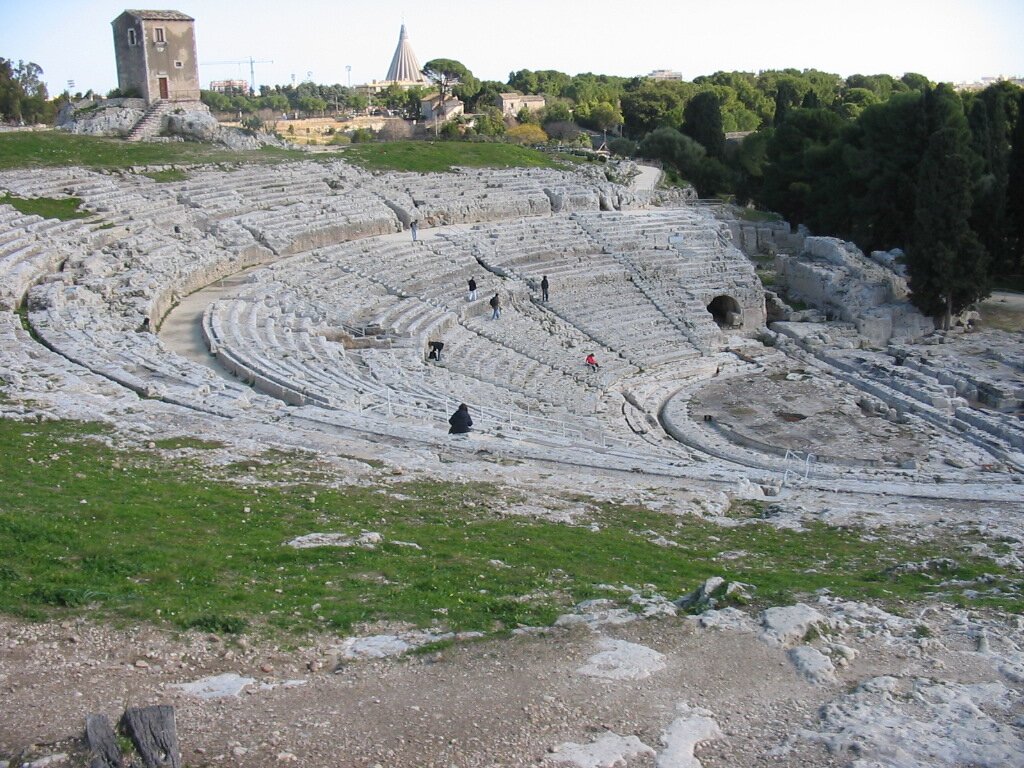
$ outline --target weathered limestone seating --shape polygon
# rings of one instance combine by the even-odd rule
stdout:
[[[219,359],[239,377],[267,393],[294,405],[311,404],[360,412],[367,408],[380,410],[386,404],[392,418],[422,417],[429,409],[441,414],[441,403],[459,399],[488,404],[484,411],[499,412],[498,421],[526,406],[527,411],[515,417],[517,423],[526,424],[540,412],[578,427],[580,419],[548,408],[539,400],[525,400],[502,386],[494,386],[433,366],[424,366],[419,350],[412,356],[391,350],[369,348],[347,353],[340,345],[325,341],[309,318],[283,314],[279,305],[268,302],[279,294],[263,283],[253,286],[268,293],[264,301],[233,299],[220,300],[209,307],[204,318],[204,330]],[[597,436],[603,429],[595,422],[585,426],[589,432]],[[359,364],[350,359],[357,356],[363,358]]]
[[[401,228],[393,212],[377,198],[356,190],[351,193],[326,197],[319,201],[295,203],[265,211],[251,212],[237,217],[235,221],[249,231],[262,243],[279,255],[289,255],[340,242],[395,232]]]
[[[12,312],[0,311],[0,380],[22,390],[37,393],[44,398],[48,393],[60,397],[75,398],[82,402],[102,402],[106,407],[125,402],[132,403],[137,400],[134,394],[55,353],[36,342],[22,326],[19,317]],[[97,415],[105,409],[97,408]]]
[[[692,358],[699,355],[682,332],[640,292],[630,278],[629,269],[613,256],[597,253],[595,245],[589,247],[586,233],[572,220],[560,224],[570,235],[575,247],[561,258],[529,237],[529,224],[513,225],[511,238],[502,238],[505,227],[496,227],[490,239],[490,253],[481,256],[481,262],[493,271],[523,277],[536,285],[541,274],[547,274],[557,287],[553,292],[548,307],[604,347],[614,351],[635,365],[648,367]],[[631,242],[641,242],[641,237],[631,237]]]
[[[303,202],[315,201],[331,194],[332,190],[328,183],[330,176],[329,169],[313,163],[298,163],[260,166],[247,165],[228,172],[220,170],[202,170],[192,173],[187,181],[171,185],[177,192],[179,203],[197,209],[210,218],[219,218]]]
[[[793,232],[790,223],[783,221],[750,222],[729,217],[727,224],[733,236],[733,241],[747,256],[754,256],[759,254],[772,255],[779,253],[799,253],[803,248],[804,239],[808,234],[801,227],[797,232]]]
[[[311,332],[307,319],[281,314],[278,308],[235,298],[218,301],[208,307],[203,318],[204,336],[220,362],[232,373],[264,393],[294,405],[315,404],[328,407],[354,409],[354,397],[372,388],[344,353],[341,345],[326,341],[321,335]]]
[[[808,237],[799,256],[777,255],[776,268],[780,283],[789,295],[829,310],[836,318],[856,323],[861,334],[873,346],[883,346],[892,339],[917,339],[935,330],[932,321],[922,315],[906,301],[907,288],[905,279],[867,258],[853,245],[833,238]]]
[[[456,169],[454,174],[388,174],[374,177],[365,184],[382,196],[395,211],[400,221],[407,227],[414,219],[424,226],[471,223],[579,210],[616,210],[639,205],[639,200],[625,189],[608,182],[595,173],[590,179],[581,180],[580,174],[548,169],[518,169],[498,170]]]
[[[554,216],[549,218],[524,219],[495,226],[478,226],[474,228],[482,255],[495,265],[512,269],[525,279],[534,278],[538,283],[541,275],[546,274],[553,275],[556,270],[572,263],[572,257],[584,257],[598,252],[599,248],[588,234],[572,219],[564,216]],[[544,271],[550,267],[551,273]]]
[[[845,381],[878,400],[898,419],[913,415],[944,429],[953,429],[961,437],[992,452],[998,457],[1024,469],[1024,429],[1008,420],[970,408],[966,400],[959,396],[955,385],[942,383],[926,369],[898,364],[897,360],[884,353],[853,349],[842,349],[817,343],[808,343],[804,340],[808,323],[775,323],[772,328],[784,337],[793,339],[810,352],[818,362],[825,364],[828,374]],[[799,350],[783,345],[791,356],[799,358]]]
[[[958,395],[970,401],[977,401],[990,408],[1008,413],[1024,411],[1024,343],[1016,336],[996,329],[970,335],[976,349],[973,360],[982,362],[983,366],[969,364],[963,357],[966,339],[961,338],[958,345],[959,355],[945,353],[946,345],[940,344],[914,348],[893,344],[886,351],[905,366],[932,377],[941,384],[953,386]],[[945,335],[937,334],[936,340],[945,342]]]
[[[173,190],[143,175],[129,172],[95,172],[77,168],[69,168],[43,174],[27,171],[11,171],[0,174],[0,186],[19,196],[56,198],[75,197],[82,199],[82,210],[94,212],[103,219],[102,226],[107,229],[117,226],[130,226],[134,223],[149,228],[169,229],[188,220],[188,212],[179,207]]]
[[[533,303],[520,302],[510,311],[504,312],[499,323],[490,321],[490,309],[484,304],[478,311],[464,313],[462,322],[469,329],[495,343],[514,349],[551,367],[585,382],[589,386],[605,389],[619,380],[637,374],[638,368],[554,314]],[[601,365],[597,372],[588,371],[584,362],[586,355],[593,352]]]
[[[0,205],[0,309],[13,310],[18,306],[30,286],[39,279],[40,275],[57,269],[66,256],[66,252],[52,247],[47,242],[45,220],[37,216],[24,216],[9,206]]]
[[[720,349],[724,341],[707,307],[716,296],[729,295],[740,307],[738,329],[750,331],[763,327],[765,318],[763,289],[750,264],[732,244],[728,230],[703,210],[664,210],[646,216],[595,216],[580,213],[574,217],[598,240],[620,255],[621,260],[630,266],[637,283],[653,302],[677,323],[694,345],[706,352]]]
[[[598,399],[592,385],[636,371],[557,319],[527,303],[522,310],[506,313],[510,323],[486,324],[475,318],[486,307],[484,300],[471,307],[463,299],[463,278],[472,265],[479,274],[480,266],[458,246],[460,233],[415,244],[405,240],[383,239],[341,244],[283,261],[252,276],[255,283],[243,287],[238,298],[289,308],[308,317],[315,333],[318,325],[350,327],[361,325],[399,337],[414,339],[415,356],[409,357],[394,349],[388,365],[378,358],[378,369],[395,368],[406,371],[404,390],[415,377],[407,368],[422,368],[422,351],[428,338],[443,338],[447,346],[442,366],[467,378],[499,385],[529,396],[534,403],[530,411],[548,411],[559,402],[573,411],[593,412]],[[226,332],[218,327],[212,331],[218,356],[230,358],[229,366],[245,379],[255,381],[253,374],[262,374],[261,387],[279,396],[287,374],[281,373],[270,349],[261,348],[257,361],[224,348]],[[493,333],[489,342],[453,326],[453,318],[445,320],[432,305],[404,292],[421,281],[417,276],[424,272],[444,287],[458,311],[465,310],[467,328],[496,330],[515,325],[511,334]],[[608,370],[583,379],[582,350],[567,356],[562,345],[566,337],[582,346],[596,348]],[[562,329],[554,346],[551,332],[539,324],[534,328],[523,319],[528,313]],[[290,402],[309,402],[309,386],[287,396]],[[437,400],[453,390],[438,390],[435,385],[427,393]],[[359,349],[356,356],[380,358],[381,352]],[[295,376],[304,385],[314,376]],[[506,341],[507,351],[494,346]],[[468,235],[470,244],[477,234],[475,230]],[[451,274],[458,283],[445,282]],[[336,393],[326,399],[341,401]],[[407,297],[396,302],[395,293]],[[232,321],[219,319],[220,327]],[[576,379],[587,382],[581,388]]]
[[[405,224],[417,219],[421,226],[447,225],[550,213],[550,203],[539,183],[528,175],[522,180],[511,174],[504,180],[494,172],[459,170],[457,179],[451,174],[389,174],[374,181],[373,188],[390,201],[400,220]]]

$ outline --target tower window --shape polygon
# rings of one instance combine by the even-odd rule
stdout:
[[[155,27],[154,30],[154,42],[159,44],[166,42],[165,37],[165,29],[161,27]]]
[[[137,37],[136,30],[132,28],[127,30],[127,41],[129,46],[133,46],[137,45]]]

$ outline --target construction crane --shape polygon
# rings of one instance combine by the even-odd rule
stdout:
[[[236,60],[207,62],[200,64],[204,66],[235,65],[249,64],[250,69],[249,94],[251,96],[255,95],[255,77],[254,70],[255,64],[274,64],[273,60],[255,60],[251,56],[247,59],[243,60]]]

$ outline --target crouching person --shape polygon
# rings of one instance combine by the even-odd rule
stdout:
[[[458,409],[450,416],[449,421],[450,427],[449,434],[464,434],[469,432],[473,422],[469,413],[467,405],[464,403],[459,405]]]

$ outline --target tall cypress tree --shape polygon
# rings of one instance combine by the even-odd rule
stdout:
[[[1024,275],[1024,91],[1018,96],[1018,108],[1011,142],[1012,146],[1009,159],[1007,192],[1006,197],[1006,214],[1009,252],[1008,267],[1009,272],[1017,276]]]
[[[684,122],[682,132],[699,142],[706,149],[709,156],[721,159],[724,155],[726,141],[719,97],[713,91],[704,91],[695,95],[686,106],[684,110]]]
[[[1007,269],[1009,258],[1006,204],[1010,147],[1010,116],[1008,107],[1015,108],[1014,87],[1005,82],[990,87],[973,97],[968,108],[968,120],[972,136],[972,145],[982,164],[981,174],[976,186],[971,224],[991,257],[991,267],[995,275]]]
[[[952,317],[988,294],[987,257],[985,250],[969,225],[971,210],[971,162],[964,132],[953,125],[932,133],[919,169],[912,241],[907,256],[912,302],[925,313],[943,320],[943,327],[949,328]]]

